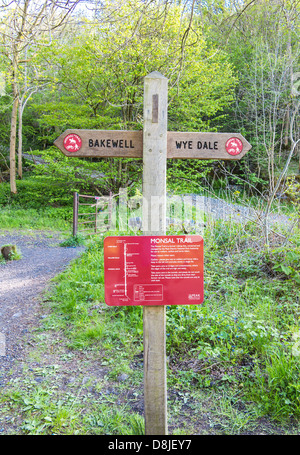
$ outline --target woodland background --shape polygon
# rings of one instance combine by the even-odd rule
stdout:
[[[134,194],[141,182],[141,161],[127,159],[69,160],[53,147],[53,142],[66,128],[109,129],[142,129],[143,77],[156,69],[169,79],[169,98],[168,129],[175,131],[200,131],[239,132],[252,144],[252,149],[241,162],[176,161],[168,163],[168,189],[175,192],[200,192],[205,188],[217,189],[235,185],[249,194],[261,196],[268,202],[283,195],[282,188],[295,192],[299,183],[299,13],[299,1],[274,0],[238,1],[130,1],[122,3],[115,1],[90,1],[2,0],[0,8],[0,59],[1,81],[0,116],[0,182],[10,181],[10,188],[1,184],[0,203],[38,203],[45,206],[69,204],[74,189],[97,195],[116,193],[120,187],[127,187]]]

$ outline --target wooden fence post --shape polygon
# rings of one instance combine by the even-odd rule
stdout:
[[[144,84],[144,120],[143,143],[143,235],[165,235],[166,231],[166,169],[167,147],[167,102],[168,80],[156,71],[145,77]],[[145,435],[167,435],[167,401],[166,366],[166,307],[162,306],[145,306],[143,318],[144,328],[144,394],[145,416]]]
[[[97,229],[98,213],[98,199],[96,196],[95,201],[96,199],[95,208],[95,233],[97,233]]]
[[[112,192],[110,191],[109,197],[108,210],[109,214],[108,212],[108,230],[112,229],[111,228],[112,222]]]
[[[79,194],[76,192],[74,192],[73,197],[73,235],[74,237],[77,235],[78,227],[78,212]]]

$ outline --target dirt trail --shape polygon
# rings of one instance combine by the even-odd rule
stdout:
[[[39,300],[42,292],[46,289],[50,282],[58,273],[62,272],[67,265],[83,251],[83,247],[69,248],[58,246],[62,239],[60,235],[46,232],[33,232],[29,234],[16,233],[0,231],[0,246],[11,243],[16,244],[22,255],[22,259],[15,261],[9,261],[4,264],[0,264],[0,387],[5,379],[5,372],[13,366],[14,362],[22,357],[23,345],[23,339],[31,327],[35,326],[42,315]]]

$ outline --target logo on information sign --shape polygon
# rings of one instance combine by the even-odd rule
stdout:
[[[233,137],[228,140],[225,145],[226,151],[231,155],[238,155],[242,152],[243,148],[243,144],[241,140],[239,138]]]
[[[201,295],[199,294],[188,294],[188,300],[201,300]]]
[[[63,142],[64,146],[65,149],[69,152],[75,152],[79,151],[82,145],[82,141],[79,135],[75,134],[70,134],[66,136]]]

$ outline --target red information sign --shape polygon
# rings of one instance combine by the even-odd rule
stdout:
[[[104,268],[105,290],[105,302],[111,306],[136,305],[174,305],[201,304],[203,300],[203,237],[196,235],[184,235],[180,236],[134,236],[106,237],[104,241]]]

